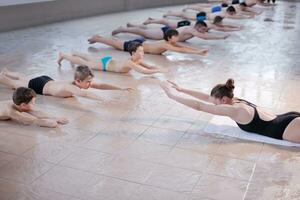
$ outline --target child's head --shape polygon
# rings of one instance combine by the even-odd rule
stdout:
[[[176,43],[178,40],[179,32],[177,30],[173,29],[169,29],[169,31],[168,29],[164,35],[164,40],[169,41],[171,43]]]
[[[248,5],[244,2],[239,4],[240,5],[240,9],[243,11],[246,10],[247,6]]]
[[[236,10],[233,6],[229,6],[226,10],[226,12],[230,15],[235,15],[236,14]]]
[[[213,21],[213,24],[217,25],[221,25],[224,18],[220,16],[216,16]]]
[[[196,18],[197,21],[202,21],[206,20],[207,15],[206,12],[200,11],[202,12],[197,13]]]
[[[79,88],[88,89],[91,85],[92,80],[94,76],[94,75],[88,66],[87,66],[82,65],[77,67],[74,76],[74,81],[75,85],[79,87]]]
[[[24,87],[19,87],[14,91],[12,99],[13,99],[13,102],[15,105],[19,110],[24,112],[32,110],[33,105],[35,101],[36,94],[32,89]]]
[[[143,59],[144,55],[144,50],[142,44],[138,42],[134,42],[130,43],[128,47],[128,51],[132,57],[133,58],[137,60]]]
[[[194,27],[198,32],[204,33],[208,31],[207,24],[203,21],[197,21]]]

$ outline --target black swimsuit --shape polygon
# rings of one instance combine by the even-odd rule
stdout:
[[[28,88],[32,89],[33,90],[38,94],[43,94],[43,89],[44,87],[48,82],[53,80],[53,79],[47,76],[41,76],[30,80],[28,84]]]
[[[141,38],[143,37],[139,38],[133,40],[125,41],[123,45],[123,50],[127,52],[128,52],[129,48],[129,47],[131,44],[136,42],[137,43],[143,44],[141,43],[145,42],[145,38]]]
[[[167,31],[171,29],[169,26],[165,26],[161,28],[162,31],[164,35],[165,35]]]
[[[179,28],[185,26],[190,26],[191,24],[191,22],[187,20],[182,20],[184,21],[179,21],[177,24],[177,28]]]
[[[240,99],[238,99],[239,101],[244,102],[248,105],[254,108],[254,116],[251,122],[245,125],[237,123],[237,124],[242,130],[273,138],[283,140],[282,136],[286,128],[295,118],[300,117],[300,113],[298,112],[289,112],[284,114],[278,115],[275,119],[268,121],[262,120],[259,116],[257,109],[257,106],[247,101]]]

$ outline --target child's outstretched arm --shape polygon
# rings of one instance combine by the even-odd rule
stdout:
[[[91,86],[91,88],[103,90],[122,90],[131,91],[135,89],[131,88],[121,88],[113,85],[100,83],[92,83]]]

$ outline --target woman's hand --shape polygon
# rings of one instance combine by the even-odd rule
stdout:
[[[172,87],[178,91],[180,92],[184,89],[182,88],[175,83],[169,80],[168,81],[168,82],[171,86]]]
[[[165,81],[163,82],[161,82],[160,85],[163,90],[164,90],[168,97],[172,98],[173,94],[172,93],[172,87],[170,83]]]

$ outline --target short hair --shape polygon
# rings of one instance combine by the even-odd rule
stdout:
[[[206,27],[207,29],[207,24],[203,21],[198,21],[196,22],[194,27],[197,28],[202,27]]]
[[[232,12],[236,13],[236,9],[232,6],[229,6],[226,10],[226,12]]]
[[[32,99],[36,97],[36,93],[31,89],[26,87],[21,87],[17,88],[14,92],[12,97],[13,101],[13,102],[15,105],[19,105],[23,103],[28,104]]]
[[[222,22],[222,21],[224,18],[220,16],[216,16],[213,21],[213,24],[219,23]]]
[[[226,3],[223,3],[222,2],[221,7],[227,7],[230,6]]]
[[[200,17],[201,16],[206,17],[207,16],[206,12],[200,11],[202,12],[197,13],[196,17]]]
[[[142,46],[142,43],[138,42],[131,42],[128,46],[128,51],[130,54],[131,55],[136,52],[138,48]]]
[[[75,71],[74,78],[76,80],[84,81],[85,79],[89,77],[89,76],[94,77],[94,75],[88,66],[82,65],[78,66],[77,66]]]
[[[239,5],[247,7],[247,5],[244,1],[243,3],[240,3]]]
[[[176,30],[174,29],[170,29],[166,31],[164,35],[164,40],[169,41],[169,39],[170,39],[174,36],[178,36],[179,34],[180,33]]]

